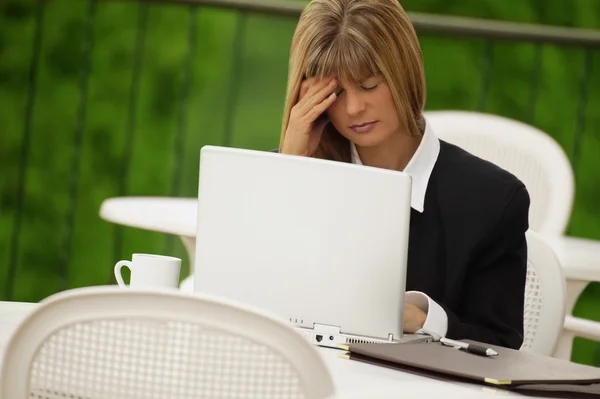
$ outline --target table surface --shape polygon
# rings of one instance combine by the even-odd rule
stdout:
[[[147,197],[117,197],[105,200],[102,204],[100,210],[100,215],[103,219],[116,224],[147,230],[166,233],[186,237],[195,237],[197,221],[197,198]]]
[[[348,360],[339,357],[341,352],[335,349],[319,348],[319,351],[332,374],[337,392],[336,398],[388,398],[419,399],[432,397],[457,398],[466,398],[499,397],[525,397],[514,392],[473,384],[462,384],[440,381],[407,373]],[[36,308],[37,304],[0,301],[0,355],[3,351],[10,337],[19,324],[23,320]]]
[[[103,219],[116,224],[186,237],[195,237],[197,221],[197,198],[151,197],[116,197],[105,200],[101,206],[100,215]],[[600,241],[566,236],[562,237],[544,237],[554,250],[563,267],[565,277],[572,280],[600,281]]]

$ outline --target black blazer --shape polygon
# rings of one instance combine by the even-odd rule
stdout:
[[[523,340],[523,313],[527,263],[527,247],[525,234],[527,230],[530,199],[524,184],[510,173],[451,144],[440,140],[440,153],[431,175],[427,188],[423,214],[411,209],[407,281],[406,289],[422,291],[443,307],[448,317],[447,337],[453,339],[469,339],[519,349]]]
[[[451,144],[440,140],[440,152],[429,181],[425,197],[424,212],[411,211],[406,289],[424,292],[443,307],[448,317],[447,337],[453,339],[469,339],[519,349],[523,340],[523,313],[527,263],[527,247],[525,233],[528,229],[529,195],[523,183],[510,173]]]

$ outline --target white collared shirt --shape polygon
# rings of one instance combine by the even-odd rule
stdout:
[[[411,176],[412,181],[411,202],[411,207],[421,213],[424,211],[424,203],[428,182],[440,152],[440,144],[439,140],[427,123],[426,128],[421,143],[403,171]],[[358,152],[355,145],[351,142],[351,154],[353,163],[362,165]]]
[[[416,151],[403,171],[411,176],[412,181],[411,202],[411,207],[420,213],[424,213],[424,204],[426,192],[430,177],[440,152],[440,141],[427,122],[425,131],[420,144]],[[405,295],[405,302],[409,304],[413,304],[427,314],[426,320],[422,329],[417,332],[429,334],[433,336],[445,337],[448,326],[448,320],[447,315],[443,308],[424,293],[417,291],[408,291]],[[351,142],[351,154],[353,163],[362,165],[358,152],[355,145]]]

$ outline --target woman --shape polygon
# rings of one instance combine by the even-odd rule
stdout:
[[[396,0],[312,0],[302,13],[292,41],[288,83],[280,146],[281,153],[314,157],[403,171],[412,176],[413,184],[407,279],[407,304],[404,311],[404,332],[423,332],[455,339],[470,339],[519,349],[523,339],[523,314],[527,251],[525,233],[528,227],[529,195],[523,184],[511,174],[448,143],[438,140],[423,116],[426,95],[422,56],[416,35],[409,18]]]

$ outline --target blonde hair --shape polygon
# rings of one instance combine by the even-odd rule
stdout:
[[[383,76],[389,87],[396,107],[401,128],[409,135],[421,135],[424,129],[423,111],[426,98],[425,81],[422,54],[415,31],[407,15],[397,0],[312,0],[302,12],[293,37],[291,46],[287,88],[280,142],[281,148],[289,120],[291,109],[297,103],[302,80],[311,77],[322,77],[334,74],[343,79],[356,83],[375,75]],[[350,143],[328,123],[314,157],[350,162]]]

